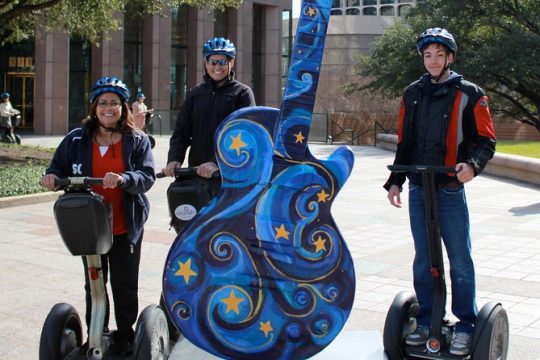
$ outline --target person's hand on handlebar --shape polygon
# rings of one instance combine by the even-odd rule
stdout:
[[[181,166],[181,164],[177,161],[172,161],[168,163],[165,168],[164,168],[160,171],[167,176],[173,177],[175,176],[174,171],[174,169]]]
[[[54,191],[58,188],[57,187],[55,184],[55,181],[58,177],[56,175],[52,174],[47,174],[43,176],[40,181],[40,185],[49,190]]]
[[[400,190],[399,186],[395,185],[392,185],[389,190],[387,196],[390,202],[390,204],[394,206],[394,207],[401,208],[402,203],[400,197]]]
[[[204,178],[211,178],[213,173],[218,170],[218,166],[215,163],[211,162],[207,162],[198,166],[197,171],[197,175]]]
[[[119,185],[123,183],[123,179],[121,175],[115,173],[109,172],[107,172],[103,178],[103,187],[104,189],[111,188],[115,188]]]
[[[470,181],[474,178],[475,172],[475,171],[472,165],[467,163],[458,163],[455,168],[457,172],[456,174],[457,178],[461,183],[465,183]]]

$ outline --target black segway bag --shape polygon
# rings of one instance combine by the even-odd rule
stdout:
[[[211,199],[211,190],[206,182],[202,180],[197,180],[187,179],[185,180],[178,180],[170,184],[167,192],[167,196],[169,208],[169,212],[171,220],[170,225],[174,228],[177,233],[198,213],[200,209],[206,205]]]
[[[61,237],[72,255],[99,255],[106,254],[112,246],[113,241],[112,228],[112,217],[110,204],[106,204],[103,200],[103,197],[92,192],[76,192],[72,193],[67,193],[59,197],[54,205],[54,214]]]

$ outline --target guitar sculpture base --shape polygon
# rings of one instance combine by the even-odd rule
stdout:
[[[386,360],[381,336],[379,332],[374,330],[368,331],[357,331],[342,331],[327,348],[322,351],[311,358],[313,360],[333,360],[337,359],[344,360]],[[185,339],[176,344],[171,354],[171,359],[213,360],[221,359],[198,348]]]

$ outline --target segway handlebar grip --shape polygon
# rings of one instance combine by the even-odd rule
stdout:
[[[103,178],[81,177],[70,177],[66,178],[59,178],[55,179],[55,185],[58,186],[65,187],[63,186],[76,185],[102,185],[103,183]]]
[[[175,177],[182,179],[192,178],[198,176],[197,173],[197,167],[190,167],[184,168],[178,167],[174,169],[174,173]],[[219,178],[220,176],[220,172],[221,171],[217,170],[212,174],[212,178]],[[156,178],[163,178],[167,176],[162,172],[160,172],[156,174]]]
[[[419,173],[426,172],[439,173],[454,174],[458,172],[454,167],[442,166],[420,165],[388,165],[387,167],[390,171],[395,172],[412,172]]]

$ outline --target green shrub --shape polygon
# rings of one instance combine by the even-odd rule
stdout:
[[[45,167],[37,161],[29,161],[28,164],[11,166],[0,169],[0,184],[3,184],[0,188],[0,197],[5,197],[30,194],[49,191],[38,184],[44,171]]]

